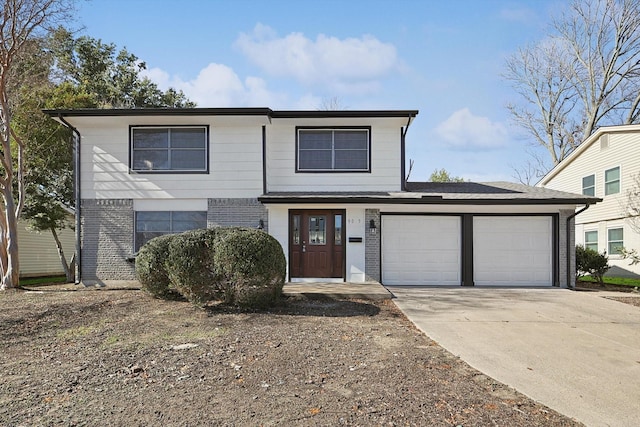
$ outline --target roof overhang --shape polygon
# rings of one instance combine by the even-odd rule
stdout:
[[[321,193],[270,193],[259,196],[258,200],[265,205],[274,204],[348,204],[421,205],[484,205],[507,206],[530,205],[588,205],[596,203],[602,199],[590,198],[581,199],[575,198],[535,198],[521,197],[517,198],[499,197],[479,197],[475,198],[463,197],[448,197],[444,195],[429,195],[406,192],[391,192],[387,193],[373,193],[369,194],[355,193]]]

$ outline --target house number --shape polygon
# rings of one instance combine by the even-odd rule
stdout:
[[[359,224],[363,222],[362,221],[361,219],[352,219],[354,218],[348,220],[349,225],[350,224],[357,224],[355,223]]]

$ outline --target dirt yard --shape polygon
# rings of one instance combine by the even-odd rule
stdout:
[[[0,293],[0,425],[7,426],[205,426],[336,426],[340,425],[381,426],[572,426],[581,425],[470,368],[415,329],[391,302],[343,301],[329,299],[289,298],[278,308],[269,312],[242,312],[220,306],[200,310],[185,302],[156,300],[139,291],[88,291],[10,292]]]

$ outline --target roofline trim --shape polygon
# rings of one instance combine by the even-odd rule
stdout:
[[[42,109],[43,113],[55,117],[63,116],[72,117],[90,117],[135,116],[181,116],[194,115],[198,116],[207,115],[230,116],[270,116],[273,111],[268,108],[140,108],[118,109],[104,109],[92,108],[90,109]]]
[[[397,198],[362,196],[358,197],[330,196],[325,197],[309,196],[263,196],[257,197],[260,202],[266,204],[292,204],[296,203],[309,204],[315,203],[366,204],[378,203],[383,204],[433,205],[578,205],[593,204],[603,199],[538,199],[532,198],[510,199],[446,199],[439,196],[428,196],[414,199],[406,198]]]
[[[418,110],[314,110],[289,110],[275,111],[269,108],[142,108],[120,109],[47,109],[41,110],[46,114],[53,117],[65,116],[70,117],[104,117],[127,116],[205,116],[209,115],[218,116],[266,116],[274,119],[279,118],[379,118],[414,117],[418,114]]]

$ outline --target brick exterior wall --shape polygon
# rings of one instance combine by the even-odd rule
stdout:
[[[88,283],[98,282],[102,280],[135,280],[135,265],[127,260],[134,252],[134,236],[135,218],[132,199],[107,199],[103,200],[83,199],[81,206],[81,230],[82,248],[81,255],[82,281]],[[242,226],[254,228],[258,226],[260,219],[264,220],[264,230],[268,231],[267,210],[257,199],[208,199],[207,226]]]
[[[561,210],[559,217],[559,276],[560,274],[559,281],[560,287],[575,287],[575,218],[570,221],[569,226],[569,240],[567,243],[567,218],[576,212],[573,210]],[[567,265],[567,255],[568,251],[570,256],[569,265]],[[569,283],[567,283],[567,277],[569,277]],[[567,271],[570,274],[567,276]]]
[[[380,211],[377,209],[365,209],[365,227],[366,231],[365,246],[365,280],[380,282],[381,280],[380,274],[381,270],[381,220]],[[377,228],[376,234],[369,233],[369,224],[371,219],[373,219]]]
[[[261,219],[264,221],[264,230],[268,232],[268,219],[266,207],[256,199],[247,198],[249,199],[208,199],[207,227],[222,226],[239,226],[253,228],[257,228]]]
[[[133,200],[129,199],[107,199],[103,200],[83,199],[81,203],[81,233],[82,245],[81,256],[82,280],[89,282],[104,280],[130,280],[135,279],[134,265],[126,260],[133,254],[134,226]]]

